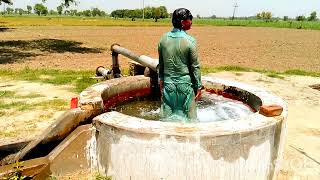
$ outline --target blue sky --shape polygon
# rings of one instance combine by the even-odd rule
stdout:
[[[239,16],[251,16],[256,14],[262,11],[271,11],[275,16],[282,17],[286,15],[293,17],[300,15],[304,15],[308,16],[312,11],[317,11],[319,18],[320,14],[320,0],[236,0],[168,0],[145,0],[145,6],[156,6],[165,5],[171,13],[176,8],[184,7],[190,9],[194,16],[198,14],[202,16],[210,16],[214,14],[218,16],[222,16],[227,17],[232,16],[233,9],[233,5],[237,2],[239,6],[236,15]],[[143,0],[77,0],[80,2],[77,7],[72,7],[70,8],[80,9],[82,10],[97,7],[104,10],[109,13],[115,9],[128,8],[128,9],[141,8]],[[33,5],[36,3],[41,2],[41,0],[13,0],[14,2],[13,8],[19,7],[24,8],[28,5]],[[55,9],[61,2],[61,0],[47,0],[46,5],[50,9]]]

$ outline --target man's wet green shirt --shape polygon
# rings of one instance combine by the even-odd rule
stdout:
[[[200,66],[196,44],[196,40],[184,31],[176,28],[171,31],[163,35],[158,46],[159,58],[159,76],[160,80],[164,81],[164,88],[162,100],[162,106],[161,108],[163,117],[168,117],[172,115],[177,115],[186,117],[189,119],[196,119],[196,109],[194,99],[194,91],[202,87],[201,80]]]

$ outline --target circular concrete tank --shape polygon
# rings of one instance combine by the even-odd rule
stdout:
[[[240,83],[208,77],[203,77],[203,83],[206,89],[221,95],[231,94],[247,104],[257,112],[240,119],[233,119],[224,121],[201,123],[193,123],[189,124],[152,121],[126,115],[114,111],[108,112],[96,117],[93,121],[96,128],[93,157],[94,166],[100,172],[117,179],[173,179],[199,179],[203,180],[222,179],[275,179],[279,170],[279,163],[282,157],[286,128],[287,106],[283,100],[261,89]],[[82,92],[80,96],[80,103],[82,108],[100,108],[106,110],[120,101],[124,101],[137,96],[144,96],[150,94],[150,78],[139,76],[131,77],[116,79],[97,84]],[[283,111],[281,115],[274,117],[267,117],[260,114],[259,110],[262,105],[275,105],[283,106]]]

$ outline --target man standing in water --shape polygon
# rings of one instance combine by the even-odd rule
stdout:
[[[181,8],[174,11],[172,18],[173,30],[163,35],[158,46],[159,60],[159,70],[160,88],[162,93],[161,116],[167,121],[176,121],[193,122],[197,120],[196,109],[196,101],[200,98],[202,85],[201,80],[200,66],[196,44],[196,40],[185,32],[191,28],[193,16],[190,11],[184,8]]]

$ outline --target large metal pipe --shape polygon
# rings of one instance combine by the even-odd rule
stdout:
[[[144,55],[138,55],[127,49],[120,46],[116,44],[115,44],[111,46],[111,51],[114,53],[120,54],[133,60],[137,62],[146,67],[148,67],[154,71],[157,72],[158,60],[152,58]]]

